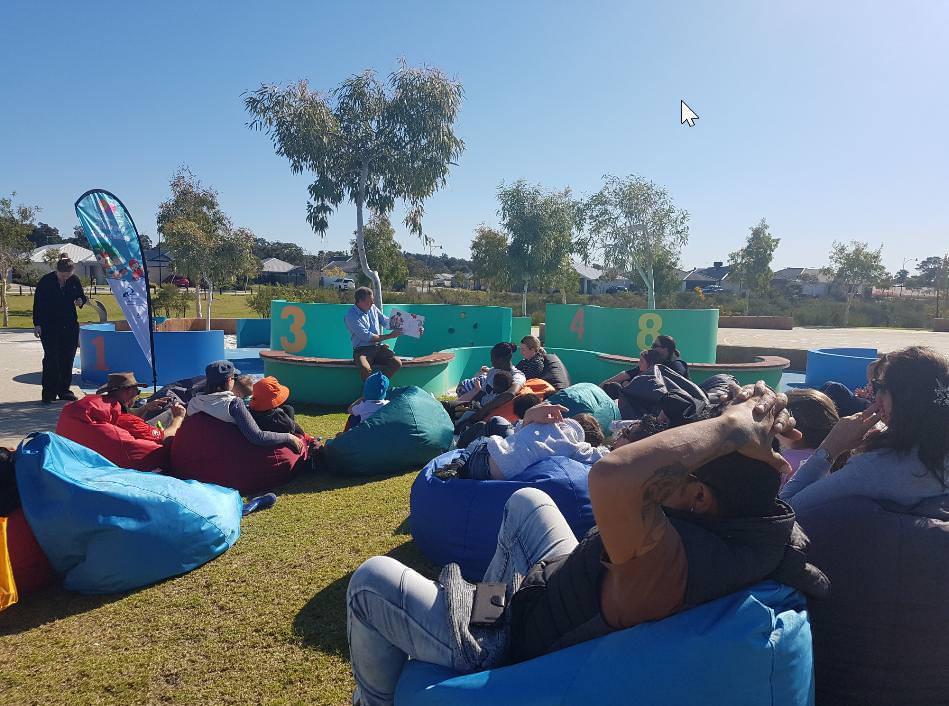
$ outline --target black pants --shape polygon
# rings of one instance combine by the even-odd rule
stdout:
[[[42,399],[47,400],[53,400],[60,394],[68,392],[72,383],[72,376],[73,364],[78,345],[79,329],[77,324],[61,324],[43,327],[41,339],[44,353],[42,365]]]

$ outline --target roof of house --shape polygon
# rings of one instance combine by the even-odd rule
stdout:
[[[602,276],[603,272],[590,265],[585,265],[581,263],[573,262],[573,268],[582,278],[593,281],[597,280]]]
[[[725,265],[717,265],[712,267],[700,268],[695,269],[683,278],[690,281],[699,281],[720,282],[727,278],[731,268]]]
[[[324,265],[321,271],[327,271],[336,268],[340,269],[347,273],[353,273],[359,269],[359,264],[355,257],[351,257],[345,260],[334,260],[329,262]]]
[[[285,274],[302,269],[300,267],[276,258],[268,258],[261,261],[262,270],[261,268],[262,273],[281,274]]]
[[[158,247],[144,249],[142,253],[146,261],[150,263],[153,262],[170,263],[173,259],[173,255],[166,249]]]
[[[820,268],[804,268],[792,267],[790,268],[784,268],[773,273],[772,279],[776,281],[784,281],[789,282],[798,280],[803,276],[814,278],[818,282],[825,283],[833,281],[833,278],[824,273]]]
[[[29,261],[33,263],[44,263],[44,253],[50,250],[58,251],[68,256],[72,261],[77,263],[95,259],[92,251],[77,245],[71,244],[52,244],[38,247],[30,252],[29,257]]]

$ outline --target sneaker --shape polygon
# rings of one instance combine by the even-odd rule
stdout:
[[[277,497],[274,493],[270,493],[259,496],[253,498],[243,505],[242,516],[246,516],[255,512],[264,510],[274,506],[277,501]]]
[[[68,390],[61,393],[58,396],[60,400],[69,401],[77,401],[77,396],[72,392]]]

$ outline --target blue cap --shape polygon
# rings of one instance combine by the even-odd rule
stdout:
[[[219,360],[211,363],[206,367],[206,385],[210,387],[220,384],[229,378],[242,374],[229,360]]]
[[[384,400],[390,386],[389,378],[381,372],[375,372],[368,377],[364,383],[363,396],[365,400]]]

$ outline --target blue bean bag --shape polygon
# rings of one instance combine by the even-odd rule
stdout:
[[[449,669],[411,660],[404,668],[396,692],[396,706],[515,704],[522,706],[607,706],[612,704],[638,706],[694,706],[698,704],[738,706],[800,706],[814,703],[811,633],[804,598],[794,590],[773,582],[766,582],[657,622],[647,623],[512,666],[461,676]]]
[[[444,452],[452,446],[454,428],[451,418],[440,403],[428,392],[414,386],[391,389],[388,395],[389,404],[364,421],[327,443],[317,461],[318,468],[337,475],[350,476],[365,476],[402,473],[418,469],[435,456]]]
[[[97,453],[54,433],[40,433],[22,442],[16,452],[16,476],[25,517],[56,573],[65,576],[65,588],[85,593],[110,593],[130,590],[187,572],[222,554],[238,539],[242,507],[241,496],[234,490],[195,481],[187,481],[148,472],[121,469]]]
[[[547,398],[548,403],[562,405],[568,409],[567,417],[583,413],[592,414],[598,421],[606,434],[609,435],[610,423],[622,419],[617,402],[612,400],[603,389],[593,383],[581,382],[559,391]]]
[[[435,564],[457,563],[467,580],[480,581],[495,551],[498,532],[507,500],[519,489],[531,487],[544,491],[554,500],[577,537],[581,539],[594,524],[588,488],[589,467],[579,462],[562,457],[552,457],[535,463],[516,479],[507,481],[456,479],[446,481],[435,476],[434,472],[457,456],[460,451],[451,451],[434,459],[420,472],[411,489],[409,524],[415,542],[424,555]]]

